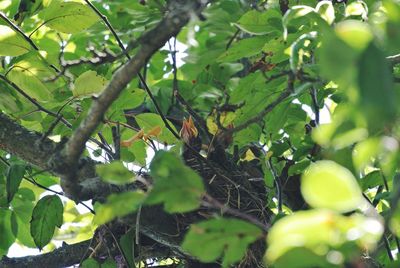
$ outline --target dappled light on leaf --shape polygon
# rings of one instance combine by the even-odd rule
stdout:
[[[307,171],[303,174],[301,185],[301,190],[304,198],[310,205],[316,208],[327,208],[335,210],[339,212],[346,212],[357,209],[359,205],[361,205],[363,198],[358,185],[354,177],[350,171],[332,161],[320,161],[311,165]]]

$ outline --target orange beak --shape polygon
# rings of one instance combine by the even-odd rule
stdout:
[[[184,119],[183,122],[182,128],[180,131],[180,135],[185,143],[190,143],[190,140],[197,137],[198,135],[198,131],[194,124],[191,115],[188,120]]]

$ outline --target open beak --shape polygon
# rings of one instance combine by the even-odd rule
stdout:
[[[188,120],[184,119],[183,121],[182,128],[180,132],[180,136],[181,136],[184,142],[189,143],[191,139],[196,138],[198,135],[198,131],[194,124],[191,115]]]

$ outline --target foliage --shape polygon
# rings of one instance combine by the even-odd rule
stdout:
[[[49,252],[47,261],[55,265],[68,266],[80,263],[84,267],[142,267],[154,265],[179,265],[183,267],[364,267],[395,267],[400,245],[399,129],[400,51],[400,2],[396,0],[301,1],[199,0],[92,1],[86,0],[1,0],[0,8],[0,256],[12,255],[12,244]],[[21,268],[33,262],[36,267],[48,267],[39,258],[31,260],[29,256],[18,259],[0,259],[0,267],[12,267],[14,260]],[[58,259],[62,251],[70,258]]]

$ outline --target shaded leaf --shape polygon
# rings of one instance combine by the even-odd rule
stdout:
[[[7,209],[0,208],[0,235],[1,233],[0,240],[0,256],[2,256],[6,255],[10,246],[14,243],[15,239],[15,237],[12,230],[11,221],[11,211]]]
[[[17,191],[25,173],[25,165],[21,164],[12,164],[8,169],[7,174],[7,178],[6,186],[7,192],[7,199],[9,203],[13,199],[14,195]]]
[[[267,40],[265,37],[261,36],[257,37],[254,37],[241,40],[235,43],[225,52],[217,59],[220,62],[234,61],[240,59],[244,57],[249,57],[262,52],[262,48],[263,48]]]
[[[134,192],[126,192],[118,194],[112,194],[108,197],[106,202],[104,204],[100,204],[95,207],[96,214],[93,220],[95,224],[101,225],[113,220],[117,217],[122,217],[127,215],[137,210],[143,202],[146,196],[145,193],[138,191]]]
[[[280,30],[281,24],[280,19],[281,21],[281,13],[274,9],[269,9],[264,12],[260,12],[256,10],[251,10],[244,14],[234,25],[243,31],[252,34],[258,35],[262,35],[270,33],[275,31]]]
[[[247,222],[241,220],[233,219],[218,218],[191,225],[189,231],[186,235],[182,245],[182,248],[203,262],[214,262],[222,256],[222,267],[228,267],[242,259],[246,252],[248,245],[256,240],[262,233],[259,228]]]
[[[48,195],[40,199],[36,205],[33,211],[31,221],[30,231],[36,245],[40,250],[51,241],[54,233],[55,227],[61,227],[63,220],[63,205],[60,198],[56,195]]]
[[[371,43],[361,56],[358,67],[359,68],[358,83],[360,91],[360,107],[364,112],[368,121],[369,130],[378,131],[382,129],[386,123],[392,122],[397,113],[397,107],[392,75],[389,67],[384,56],[383,52],[372,43]]]
[[[154,180],[154,187],[145,203],[152,204],[164,203],[164,207],[167,212],[187,212],[195,209],[199,207],[202,196],[204,192],[204,186],[201,178],[198,174],[188,167],[184,165],[182,161],[173,153],[165,151],[158,151],[150,165],[151,175]]]
[[[113,162],[105,164],[101,164],[96,166],[96,171],[101,178],[105,181],[112,184],[121,185],[132,182],[135,180],[135,175],[125,167],[121,161],[113,161]]]

